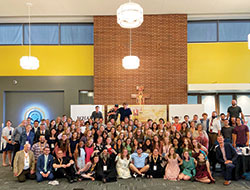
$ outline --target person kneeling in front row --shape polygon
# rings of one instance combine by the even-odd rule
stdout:
[[[54,159],[53,166],[53,167],[55,170],[55,177],[57,178],[64,177],[62,178],[67,178],[70,183],[76,182],[77,180],[75,174],[76,172],[74,168],[74,161],[69,159],[68,157],[63,157],[63,151],[59,149],[57,153],[58,157]]]
[[[35,160],[34,155],[32,151],[30,151],[30,144],[25,144],[23,150],[17,152],[14,161],[14,176],[16,176],[17,177],[19,182],[25,182],[27,178],[31,179],[35,179]]]
[[[40,182],[47,179],[48,180],[53,180],[54,176],[52,172],[53,170],[53,157],[50,153],[50,149],[49,147],[45,147],[43,150],[43,154],[38,157],[36,171],[36,176],[37,182]]]

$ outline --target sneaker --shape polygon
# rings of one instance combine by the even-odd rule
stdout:
[[[134,172],[133,177],[136,178],[137,176],[136,172],[135,174]]]

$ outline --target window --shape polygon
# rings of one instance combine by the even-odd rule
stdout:
[[[248,37],[248,35],[250,32],[250,21],[220,21],[219,24],[219,41],[247,41]]]
[[[22,24],[0,24],[0,44],[5,45],[21,45],[23,40],[23,35]]]
[[[219,95],[219,101],[220,113],[224,113],[225,115],[227,114],[227,110],[230,105],[231,107],[231,104],[233,97],[232,95]]]
[[[243,114],[248,115],[250,115],[250,95],[237,95],[237,104],[241,107]]]
[[[58,24],[31,24],[31,44],[51,44],[51,45],[55,44],[55,45],[59,44],[59,29]],[[29,26],[30,25],[26,24],[24,26],[24,44],[29,44]]]
[[[215,96],[213,95],[203,95],[202,97],[201,95],[202,104],[204,104],[204,110],[208,115],[210,117],[212,113],[212,112],[216,110],[215,107]]]
[[[188,95],[188,104],[197,104],[198,102],[198,96],[196,95]]]
[[[93,91],[83,91],[83,90],[79,92],[79,104],[94,104],[94,95]]]
[[[94,43],[93,34],[94,36],[93,28],[93,24],[61,24],[61,44],[94,44]]]
[[[217,22],[215,21],[210,21],[206,22],[189,22],[188,25],[187,34],[188,32],[188,42],[213,42],[217,41]]]

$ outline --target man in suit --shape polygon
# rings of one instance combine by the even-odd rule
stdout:
[[[20,137],[20,150],[23,150],[25,144],[30,144],[32,146],[33,144],[35,135],[34,134],[31,130],[32,128],[32,126],[28,124],[27,126],[26,124],[25,130]]]
[[[31,179],[35,179],[35,162],[34,155],[32,151],[30,151],[30,144],[25,144],[23,150],[17,152],[14,161],[14,176],[16,176],[17,177],[19,182],[25,182],[27,178]]]
[[[218,136],[217,139],[219,146],[216,147],[216,157],[217,161],[222,165],[222,167],[224,178],[225,180],[224,185],[230,185],[231,183],[233,167],[234,169],[237,159],[238,156],[237,153],[231,144],[227,143],[224,143],[224,139],[223,136]]]
[[[37,182],[40,182],[47,179],[49,180],[53,180],[54,176],[52,170],[53,172],[53,157],[50,153],[50,149],[48,146],[43,149],[43,154],[38,157],[36,169],[36,176]]]
[[[45,139],[48,141],[50,134],[49,130],[47,130],[45,124],[40,124],[39,130],[37,130],[37,132],[35,134],[35,143],[38,142],[39,142],[40,135],[41,136],[45,136]]]

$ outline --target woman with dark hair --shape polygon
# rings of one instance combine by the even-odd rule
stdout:
[[[143,143],[144,139],[144,136],[141,130],[142,129],[137,128],[135,132],[134,138],[138,140],[137,141],[140,143]]]
[[[196,167],[196,174],[195,179],[200,182],[205,183],[214,183],[215,181],[215,180],[212,176],[210,169],[210,165],[207,159],[207,158],[206,154],[202,151],[201,151],[198,157]]]
[[[190,157],[189,153],[186,149],[183,153],[183,158],[182,171],[180,175],[179,174],[179,179],[182,180],[188,181],[189,180],[196,175],[195,164],[195,159],[192,157]]]
[[[152,134],[155,135],[158,133],[158,126],[156,122],[153,122],[152,125]]]
[[[162,154],[162,145],[160,141],[158,136],[156,135],[154,135],[152,143],[153,147],[153,149],[157,148],[158,149],[160,154]]]
[[[79,142],[79,139],[77,138],[78,136],[77,132],[74,132],[72,135],[71,140],[70,138],[69,153],[69,157],[72,158],[73,158],[74,152],[75,154],[76,147]]]
[[[111,133],[110,131],[109,135],[113,141],[115,139],[117,135],[116,129],[117,128],[113,127],[111,129]],[[103,139],[105,143],[106,138],[102,137],[105,139]]]
[[[54,128],[56,129],[56,121],[54,119],[50,121],[49,127],[50,131],[53,127]]]
[[[174,143],[172,143],[175,150],[175,154],[176,152],[181,158],[182,153],[182,149],[179,145],[179,143],[177,139],[175,137],[172,142]]]
[[[159,151],[156,147],[153,151],[152,155],[148,157],[150,158],[148,159],[149,169],[147,173],[146,172],[147,177],[152,178],[162,178],[164,174],[164,167],[165,163],[162,157],[159,153]]]
[[[124,148],[121,153],[117,155],[116,160],[116,168],[118,176],[118,178],[126,179],[131,178],[130,169],[129,169],[131,161],[131,157],[130,157],[127,149],[125,148]]]
[[[181,123],[181,128],[180,132],[183,137],[186,137],[187,133],[189,130],[189,129],[186,122],[185,121]]]
[[[57,157],[58,157],[58,151],[61,150],[63,154],[63,155],[65,158],[68,154],[69,144],[69,140],[66,134],[63,134],[61,140],[60,139],[57,145],[54,150]]]
[[[137,149],[139,145],[139,143],[137,139],[133,139],[133,144],[132,153],[136,152]]]
[[[91,162],[90,160],[84,167],[85,168],[80,169],[77,173],[79,175],[80,175],[79,181],[81,181],[83,179],[91,179],[93,181],[95,180],[96,172],[96,165],[97,165],[99,161],[99,157],[98,154],[94,154],[91,158]]]
[[[142,149],[144,150],[142,151],[149,154],[152,153],[153,149],[153,148],[152,144],[151,139],[146,139],[145,144],[144,142]]]
[[[115,143],[114,148],[117,154],[121,153],[123,149],[122,141],[123,140],[119,139],[116,141],[116,145]]]
[[[58,140],[56,134],[57,132],[55,128],[52,128],[50,131],[50,136],[47,143],[48,143],[50,149],[50,153],[51,152],[54,157],[55,155],[54,150],[57,144]]]
[[[179,142],[179,146],[181,146],[183,144],[182,137],[181,133],[176,131],[175,136],[175,137],[178,141]]]
[[[79,170],[83,169],[85,165],[85,160],[86,154],[84,148],[84,143],[85,142],[81,141],[77,144],[76,149],[74,155],[74,157],[76,161],[76,168]]]

